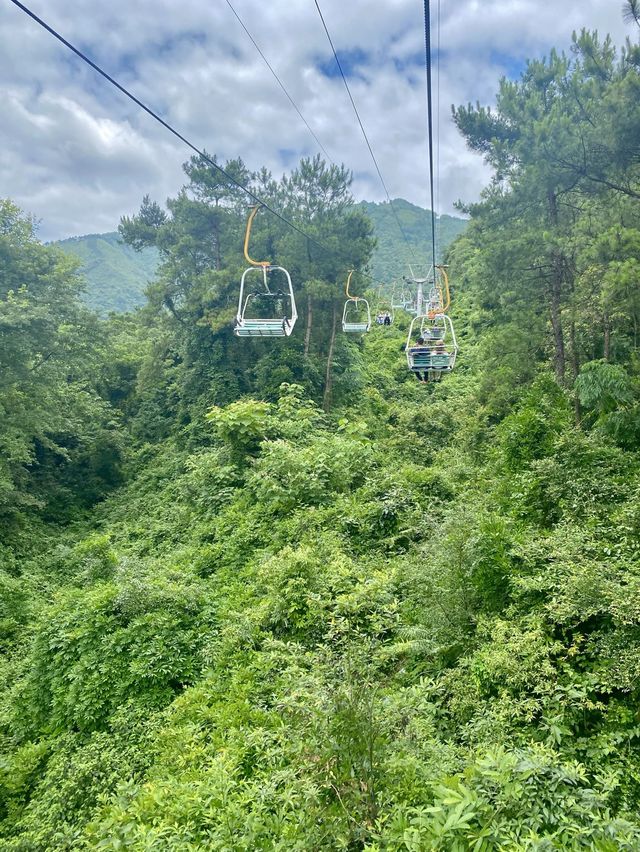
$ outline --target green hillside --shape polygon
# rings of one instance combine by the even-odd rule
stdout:
[[[88,282],[86,300],[89,306],[101,313],[129,311],[145,302],[144,290],[149,280],[154,276],[158,262],[158,251],[152,247],[139,252],[121,242],[117,231],[69,238],[56,243],[63,250],[79,258],[83,262],[82,271]]]
[[[485,151],[493,179],[448,255],[453,293],[448,319],[426,317],[410,338],[407,312],[361,335],[343,331],[345,254],[357,269],[371,265],[375,233],[363,207],[351,203],[349,171],[307,158],[273,187],[310,231],[301,233],[266,215],[256,222],[251,253],[278,258],[297,283],[298,316],[289,335],[268,339],[233,335],[245,216],[235,185],[194,157],[184,165],[188,183],[163,208],[146,198],[136,216],[123,218],[120,233],[128,245],[161,246],[163,258],[143,311],[99,317],[82,302],[73,261],[37,240],[32,217],[0,201],[0,852],[638,852],[640,845],[640,168],[640,43],[617,58],[610,43],[583,31],[569,53],[530,63],[518,83],[503,78],[491,112],[479,105],[456,108],[453,121],[471,149]],[[272,318],[285,331],[286,297],[277,292],[244,302]],[[310,236],[336,251],[310,251]]]
[[[430,212],[403,199],[393,199],[393,209],[390,203],[361,202],[361,207],[373,222],[377,245],[372,257],[371,265],[374,276],[384,282],[389,282],[409,274],[409,262],[417,275],[426,272],[431,264],[430,255]],[[467,228],[467,220],[443,214],[438,220],[436,233],[438,260],[441,261],[446,250],[456,237]],[[412,250],[409,249],[397,221],[399,221]]]
[[[88,284],[86,299],[88,305],[101,313],[129,311],[145,302],[144,291],[148,281],[152,279],[157,270],[159,255],[156,247],[148,247],[139,252],[122,242],[117,232],[72,237],[57,243],[60,248],[80,258]],[[372,221],[377,242],[370,265],[374,276],[382,281],[391,281],[409,273],[408,262],[413,261],[389,204],[364,201],[359,206]],[[430,220],[428,211],[402,199],[395,199],[393,203],[399,220],[419,262],[413,267],[416,274],[430,264],[429,255],[429,236]],[[444,215],[438,221],[438,238],[440,258],[454,239],[466,228],[467,222],[460,218]]]

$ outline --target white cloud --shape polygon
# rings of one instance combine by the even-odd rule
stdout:
[[[0,192],[42,219],[43,238],[114,229],[121,214],[135,212],[145,192],[162,202],[183,184],[181,165],[191,152],[8,2],[0,7],[0,74],[3,106],[0,127]],[[251,168],[265,165],[279,176],[297,156],[316,152],[316,145],[224,2],[207,3],[202,0],[142,0],[134,4],[119,0],[97,5],[94,1],[34,0],[34,10],[196,143],[224,159],[240,155]],[[608,0],[439,0],[442,16],[439,36],[442,49],[439,80],[439,209],[450,213],[456,199],[475,200],[488,175],[479,157],[467,151],[450,120],[450,103],[492,102],[500,75],[512,73],[525,58],[543,55],[553,46],[568,50],[572,30],[588,27],[610,32],[619,45],[628,31],[623,24],[619,3]],[[324,0],[321,5],[338,51],[359,52],[364,59],[350,86],[391,196],[428,205],[422,8],[415,0],[348,0]],[[333,60],[312,0],[234,0],[234,5],[332,158],[355,170],[354,193],[360,198],[381,199],[385,197],[340,79],[323,74],[318,65]]]

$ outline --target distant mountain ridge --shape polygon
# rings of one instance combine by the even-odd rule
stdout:
[[[363,201],[359,205],[367,214],[373,222],[378,243],[373,256],[371,265],[374,277],[386,283],[410,274],[409,263],[416,275],[426,274],[431,266],[431,212],[400,198],[392,200],[393,207],[388,201],[379,203]],[[467,228],[467,220],[445,214],[437,218],[436,229],[437,261],[442,262],[448,246]]]
[[[88,286],[85,298],[90,307],[103,314],[111,312],[126,312],[146,302],[144,292],[148,283],[156,273],[159,261],[159,252],[154,248],[148,248],[138,252],[122,242],[117,231],[101,234],[92,234],[65,239],[55,244],[62,250],[79,258],[82,264],[81,271],[86,277]]]
[[[137,252],[121,241],[117,232],[71,237],[56,243],[62,250],[79,258],[82,264],[81,269],[87,280],[86,303],[100,313],[125,312],[145,303],[145,289],[156,273],[159,262],[159,252],[152,248]],[[392,208],[388,202],[359,202],[358,206],[372,219],[378,243],[372,259],[372,273],[377,280],[390,283],[409,273],[409,263],[417,275],[426,273],[430,265],[430,212],[403,199],[394,199]],[[439,261],[453,240],[466,229],[466,221],[457,217],[444,215],[438,218],[437,231]],[[407,245],[394,215],[394,209],[411,249]]]

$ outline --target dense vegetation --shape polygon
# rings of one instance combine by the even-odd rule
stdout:
[[[225,164],[333,252],[322,252],[262,213],[253,251],[284,263],[296,281],[302,317],[291,339],[255,342],[232,338],[231,323],[240,270],[245,201],[197,158],[186,163],[187,187],[164,209],[149,199],[119,229],[129,246],[158,248],[161,263],[143,311],[100,321],[80,303],[78,273],[63,252],[37,243],[29,220],[6,201],[0,209],[2,290],[0,635],[0,842],[6,850],[404,850],[634,850],[640,848],[640,716],[640,365],[638,343],[640,248],[640,50],[630,44],[618,58],[609,43],[583,32],[570,55],[530,63],[520,82],[502,82],[496,110],[468,107],[454,113],[461,132],[492,164],[496,176],[450,253],[456,324],[463,345],[457,371],[439,385],[423,387],[406,371],[401,348],[406,317],[355,342],[338,331],[345,267],[365,267],[373,248],[371,223],[352,202],[346,171],[309,160],[278,183],[266,173],[251,174],[240,160]]]

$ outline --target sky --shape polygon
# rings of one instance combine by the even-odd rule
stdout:
[[[192,152],[7,0],[0,0],[0,197],[9,197],[40,221],[39,236],[45,240],[115,230],[121,216],[135,214],[145,193],[162,204],[186,182],[182,166]],[[198,146],[224,160],[240,156],[252,170],[265,166],[278,178],[302,158],[318,152],[317,144],[272,76],[224,0],[31,0],[29,7]],[[431,0],[433,25],[436,188],[436,212],[453,214],[455,201],[476,201],[490,174],[479,156],[468,151],[451,120],[451,104],[494,103],[500,77],[518,78],[528,58],[544,57],[553,48],[569,50],[572,31],[585,27],[610,34],[618,46],[633,30],[623,22],[621,0]],[[423,5],[419,0],[318,0],[390,196],[429,207]],[[346,93],[313,0],[232,0],[233,5],[333,161],[347,165],[354,173],[353,194],[359,200],[383,201],[386,197]]]

